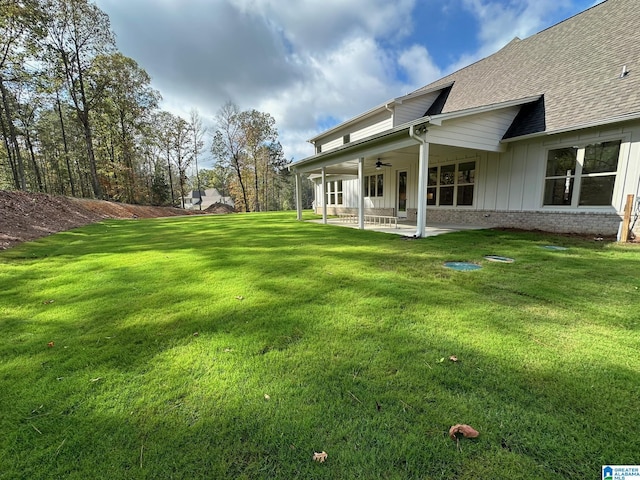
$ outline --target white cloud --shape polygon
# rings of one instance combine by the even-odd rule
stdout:
[[[161,107],[186,117],[192,108],[197,108],[203,116],[211,118],[226,101],[232,100],[242,109],[256,108],[274,116],[287,157],[301,158],[314,153],[305,139],[315,136],[328,118],[338,121],[346,120],[385,101],[416,89],[451,71],[492,53],[516,36],[525,37],[547,25],[549,11],[555,12],[570,4],[570,0],[455,0],[451,16],[460,1],[478,21],[480,46],[450,66],[437,65],[429,51],[448,47],[446,31],[435,45],[421,45],[420,30],[429,29],[435,19],[417,16],[417,8],[425,9],[424,0],[298,0],[294,3],[273,0],[95,0],[111,18],[120,49],[147,70],[165,99]],[[470,34],[451,31],[451,35]]]
[[[426,48],[421,45],[414,45],[402,52],[398,59],[398,64],[406,73],[409,82],[417,88],[436,80],[442,76],[442,71],[434,62]]]
[[[478,59],[488,56],[497,51],[516,37],[523,39],[539,31],[548,25],[549,20],[559,11],[568,10],[571,5],[571,0],[512,0],[508,2],[493,0],[463,0],[463,5],[476,17],[480,27],[478,37],[480,44],[475,52],[464,56],[455,64],[458,68]]]

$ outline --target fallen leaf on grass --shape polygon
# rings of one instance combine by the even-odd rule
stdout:
[[[51,299],[49,300],[43,301],[43,304],[50,304],[54,303],[55,300]]]
[[[449,360],[453,362],[457,362],[458,361],[458,357],[454,355],[451,355],[449,358]]]
[[[49,348],[50,348],[54,347],[54,343],[52,340],[51,342],[47,342],[49,343],[47,344]]]
[[[199,336],[199,332],[194,332],[193,335],[195,337]]]
[[[268,394],[264,394],[265,401],[266,400],[270,400],[270,396]]]
[[[457,424],[452,426],[449,431],[449,435],[452,440],[457,440],[457,435],[458,433],[462,434],[465,438],[477,438],[480,433],[470,426],[465,424]]]
[[[242,296],[236,296],[235,298],[240,301],[244,300],[244,297]]]
[[[99,377],[95,378],[89,380],[92,382],[96,382],[102,379],[102,377]]]
[[[322,451],[321,453],[315,452],[312,458],[315,461],[322,463],[326,460],[328,455],[327,454],[326,452]]]

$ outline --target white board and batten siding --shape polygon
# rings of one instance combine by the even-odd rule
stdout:
[[[549,150],[571,146],[584,146],[595,143],[609,141],[622,140],[615,188],[613,194],[613,205],[609,207],[579,207],[580,211],[600,211],[607,209],[622,212],[627,193],[640,193],[640,121],[629,125],[613,129],[586,129],[576,132],[512,143],[507,151],[503,153],[486,152],[480,154],[480,160],[477,169],[477,192],[475,208],[479,210],[520,211],[534,211],[557,210],[557,207],[543,207],[544,185],[547,155]],[[559,207],[563,211],[570,211],[570,207]]]

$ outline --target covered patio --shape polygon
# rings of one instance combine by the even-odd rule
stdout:
[[[426,115],[394,127],[366,135],[370,130],[361,126],[357,138],[349,132],[351,127],[347,122],[324,135],[329,140],[336,136],[336,141],[313,139],[317,154],[292,164],[291,169],[296,179],[298,220],[302,220],[301,181],[303,175],[316,183],[316,212],[322,215],[321,223],[339,225],[416,237],[424,237],[464,229],[488,228],[486,222],[474,222],[472,216],[478,210],[479,199],[476,172],[480,164],[487,165],[490,158],[495,159],[509,147],[502,139],[522,106],[540,100],[535,96],[453,112]],[[373,126],[379,130],[388,124],[375,117]],[[436,217],[428,222],[427,208]],[[450,216],[453,225],[441,224]],[[489,189],[483,185],[482,195]]]

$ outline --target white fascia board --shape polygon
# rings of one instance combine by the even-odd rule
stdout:
[[[359,115],[337,125],[306,141],[314,145],[317,140],[345,127],[349,125],[360,121],[376,114],[382,113],[394,105],[401,104],[405,101],[431,93],[451,86],[453,82],[439,86],[435,88],[424,90],[415,91],[406,95],[392,99],[369,110]]]

